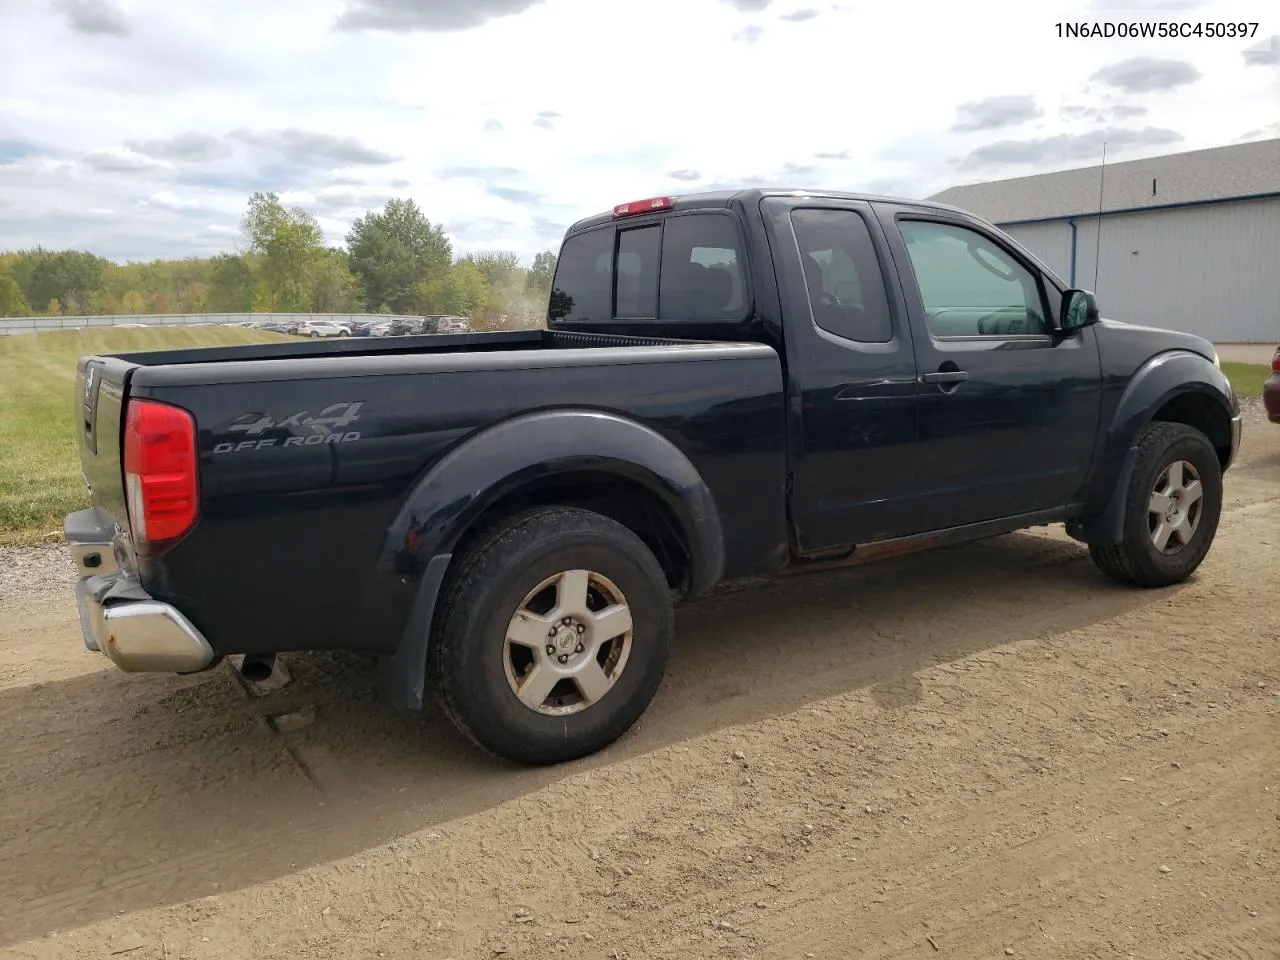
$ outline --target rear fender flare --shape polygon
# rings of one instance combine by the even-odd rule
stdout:
[[[692,463],[672,442],[648,426],[610,412],[582,409],[555,409],[521,415],[488,427],[461,442],[434,464],[420,480],[389,527],[384,545],[384,563],[401,575],[411,575],[419,582],[397,652],[384,663],[384,676],[396,705],[416,710],[422,703],[426,652],[437,606],[454,549],[473,523],[504,496],[533,481],[558,473],[587,469],[615,475],[639,483],[666,503],[681,527],[691,556],[690,596],[702,595],[720,580],[724,564],[724,539],[719,513],[713,495]]]

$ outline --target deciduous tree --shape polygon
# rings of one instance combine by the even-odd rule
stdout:
[[[451,244],[439,225],[433,225],[411,199],[390,199],[381,211],[371,211],[354,221],[346,237],[351,270],[362,281],[368,302],[388,305],[392,312],[399,314],[411,313],[422,306],[418,298],[423,283],[442,288],[452,260]]]
[[[26,317],[31,315],[31,309],[17,281],[12,276],[0,276],[0,317]]]
[[[243,222],[243,228],[252,250],[263,257],[262,273],[269,292],[271,311],[306,312],[311,308],[313,274],[323,252],[323,234],[314,216],[299,207],[286,209],[275,193],[256,192],[251,196]]]

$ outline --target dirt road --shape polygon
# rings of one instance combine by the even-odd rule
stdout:
[[[1278,958],[1280,945],[1280,429],[1261,422],[1254,406],[1215,550],[1192,583],[1159,592],[1125,590],[1101,577],[1080,547],[1055,530],[1019,535],[711,599],[683,610],[671,675],[639,727],[605,754],[560,769],[525,771],[477,756],[438,714],[394,715],[377,698],[371,664],[343,657],[292,658],[293,684],[265,698],[247,698],[225,669],[194,678],[126,677],[81,648],[69,591],[71,570],[56,552],[8,551],[0,561],[0,957],[230,960],[244,958],[1135,957]],[[310,707],[310,724],[272,729],[263,715]]]

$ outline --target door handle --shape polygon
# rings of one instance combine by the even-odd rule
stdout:
[[[957,383],[967,380],[969,375],[967,371],[959,370],[941,370],[936,372],[924,374],[921,379],[925,383],[944,384]]]

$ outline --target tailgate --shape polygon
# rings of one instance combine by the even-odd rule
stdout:
[[[122,465],[122,419],[128,377],[136,365],[120,359],[94,356],[81,358],[78,365],[76,383],[76,426],[83,477],[88,487],[92,504],[106,513],[121,526],[128,526]]]

